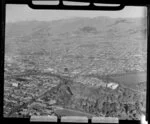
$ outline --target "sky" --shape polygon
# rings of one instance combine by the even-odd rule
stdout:
[[[88,17],[92,18],[100,16],[106,16],[114,18],[137,18],[146,16],[146,11],[147,11],[146,7],[135,7],[131,6],[126,7],[122,10],[118,11],[84,11],[76,10],[78,11],[68,10],[36,10],[32,9],[27,5],[12,5],[10,4],[6,6],[6,22],[26,21],[34,20],[41,21],[50,21],[64,19],[78,17]]]

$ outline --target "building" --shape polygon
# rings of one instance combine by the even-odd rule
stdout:
[[[119,84],[112,82],[111,82],[107,84],[107,87],[113,89],[113,90],[117,88],[119,85]]]
[[[47,68],[43,70],[45,71],[43,72],[49,72],[56,73],[58,71],[52,68]]]
[[[18,87],[20,85],[17,83],[12,83],[13,88],[14,87]]]

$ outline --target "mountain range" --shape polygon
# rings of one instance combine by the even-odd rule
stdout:
[[[90,49],[94,48],[99,48],[100,43],[101,44],[105,44],[109,42],[110,44],[117,41],[118,40],[120,40],[120,42],[125,41],[121,39],[126,39],[127,37],[136,38],[136,39],[144,42],[144,40],[146,32],[146,18],[119,18],[101,17],[98,17],[94,18],[78,18],[66,19],[54,21],[24,21],[20,22],[8,23],[6,25],[6,30],[5,51],[7,54],[34,53],[44,50],[48,52],[57,51],[59,50],[60,52],[61,53],[67,50],[71,53],[71,51],[75,53],[75,52],[79,52],[81,48],[85,48],[91,51]]]

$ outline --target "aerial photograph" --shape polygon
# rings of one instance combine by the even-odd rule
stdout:
[[[89,118],[96,117],[116,117],[120,119],[131,120],[139,120],[141,116],[146,114],[147,61],[147,23],[146,8],[142,7],[126,7],[122,10],[113,12],[114,11],[99,11],[48,10],[34,10],[25,5],[6,5],[6,12],[5,44],[4,73],[4,96],[3,117],[26,118],[33,116],[55,116],[59,117],[66,116],[85,116]]]

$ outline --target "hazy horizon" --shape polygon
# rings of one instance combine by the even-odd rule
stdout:
[[[27,21],[50,21],[61,20],[77,18],[93,18],[102,17],[119,18],[141,18],[146,17],[146,13],[147,13],[146,7],[126,7],[122,10],[118,11],[95,11],[73,10],[75,11],[71,10],[34,10],[30,8],[26,5],[7,5],[6,8],[6,22],[9,23]],[[48,16],[49,15],[51,16]]]

